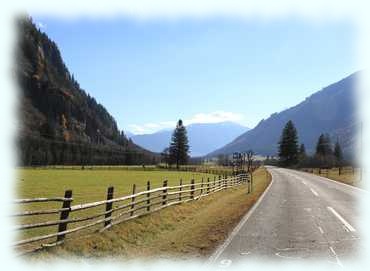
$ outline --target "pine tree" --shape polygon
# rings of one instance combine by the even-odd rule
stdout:
[[[318,139],[318,141],[316,147],[316,155],[320,156],[324,156],[325,154],[325,139],[324,134],[321,134]]]
[[[327,134],[321,134],[318,140],[316,148],[316,155],[323,157],[327,157],[331,155],[332,155],[333,152],[331,147],[331,143],[330,136]]]
[[[343,159],[343,154],[342,149],[340,145],[339,141],[337,141],[334,148],[334,155],[336,159],[336,162],[338,166],[341,166]]]
[[[279,143],[279,154],[280,162],[282,166],[290,166],[296,164],[298,161],[298,138],[297,131],[292,121],[288,121],[283,130],[282,133]]]
[[[176,128],[173,133],[169,149],[169,153],[171,164],[176,164],[177,170],[181,164],[186,164],[188,160],[189,156],[189,148],[186,128],[183,124],[182,120],[180,119],[177,124]]]
[[[299,160],[302,161],[307,157],[305,146],[304,144],[301,144],[299,150]]]

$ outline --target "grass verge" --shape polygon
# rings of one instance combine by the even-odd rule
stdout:
[[[224,241],[235,226],[258,199],[271,181],[271,177],[263,167],[254,172],[254,181],[253,192],[248,195],[246,185],[230,189],[210,195],[199,200],[168,208],[161,211],[116,226],[102,233],[93,233],[79,238],[67,239],[63,245],[46,249],[30,255],[34,258],[39,259],[48,259],[56,257],[68,258],[72,256],[93,257],[115,257],[123,259],[142,259],[163,257],[178,258],[198,258],[208,256]]]
[[[318,168],[312,169],[309,170],[313,170],[313,174],[331,179],[340,182],[361,188],[363,186],[363,182],[361,182],[360,177],[360,169],[354,169],[347,167],[349,168],[343,168],[341,173],[339,176],[339,169],[337,168],[333,168],[326,170],[322,170],[321,174],[319,174],[320,172]]]

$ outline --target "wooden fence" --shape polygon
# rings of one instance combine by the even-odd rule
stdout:
[[[72,190],[66,190],[63,197],[23,199],[19,199],[14,202],[25,207],[35,202],[40,207],[47,207],[40,209],[23,210],[12,216],[25,218],[32,217],[32,223],[22,223],[16,226],[15,230],[20,231],[33,230],[48,227],[54,228],[47,233],[16,241],[13,245],[22,250],[32,251],[41,247],[54,246],[62,243],[67,235],[81,231],[89,228],[102,231],[112,226],[162,209],[173,205],[195,200],[219,191],[244,184],[248,185],[248,194],[251,190],[252,182],[249,174],[242,174],[235,176],[219,176],[212,179],[208,178],[197,183],[193,180],[189,183],[185,185],[181,179],[178,186],[168,186],[168,181],[164,181],[162,187],[153,188],[148,180],[146,190],[140,192],[136,191],[136,185],[133,185],[132,194],[114,198],[114,187],[108,187],[105,200],[94,202],[72,205],[73,201],[73,195]],[[50,208],[51,203],[62,205],[58,208]],[[51,215],[59,217],[58,219],[50,220]],[[40,219],[40,217],[45,217],[49,219]],[[72,225],[77,225],[74,227],[69,227]]]
[[[328,176],[330,172],[331,173],[336,173],[340,176],[341,175],[350,174],[355,175],[356,171],[356,168],[352,167],[339,167],[337,168],[302,168],[301,170],[306,172],[308,173],[321,175]]]

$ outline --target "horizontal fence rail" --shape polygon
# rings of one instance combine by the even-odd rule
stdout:
[[[308,173],[322,175],[327,175],[331,173],[336,173],[339,175],[350,174],[355,175],[360,169],[353,167],[337,167],[335,168],[302,168],[301,170]]]
[[[13,202],[24,207],[28,204],[36,203],[40,206],[45,203],[62,204],[61,208],[52,208],[22,211],[14,214],[12,216],[24,219],[29,218],[33,218],[31,222],[22,223],[14,227],[14,230],[20,231],[35,230],[42,228],[52,228],[48,232],[17,241],[12,245],[19,248],[32,245],[31,251],[38,248],[57,245],[62,243],[67,235],[87,229],[92,228],[102,231],[120,223],[154,212],[158,211],[170,206],[195,200],[223,190],[245,184],[248,186],[248,193],[251,192],[251,175],[246,173],[233,176],[220,176],[212,178],[203,179],[199,182],[192,181],[185,185],[181,179],[178,185],[169,186],[166,179],[161,187],[152,188],[150,181],[147,182],[146,189],[138,192],[136,185],[133,185],[132,194],[119,197],[115,197],[114,192],[114,187],[108,187],[105,200],[72,205],[73,201],[72,190],[65,191],[64,197],[25,199],[18,199]],[[69,226],[77,224],[73,229]],[[101,223],[103,227],[96,228]],[[44,217],[44,219],[35,219],[35,217],[40,218]],[[58,214],[59,218],[55,219]],[[53,219],[49,219],[52,215]],[[45,239],[48,243],[44,243]]]

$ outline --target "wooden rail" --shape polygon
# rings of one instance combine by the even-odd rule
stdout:
[[[355,175],[355,173],[357,169],[353,167],[338,167],[334,168],[302,168],[301,170],[308,173],[322,175],[327,176],[332,172],[337,172],[339,176],[344,174],[349,173],[353,175]]]
[[[13,202],[17,204],[23,205],[37,203],[63,202],[61,208],[37,210],[29,210],[16,213],[12,216],[21,217],[41,217],[59,214],[59,219],[47,220],[35,220],[34,218],[32,223],[25,223],[15,226],[15,230],[20,231],[57,226],[57,231],[17,241],[13,245],[20,248],[26,245],[33,244],[32,250],[45,246],[49,246],[61,244],[67,235],[102,224],[103,226],[100,231],[107,229],[114,225],[157,211],[170,206],[195,200],[226,189],[245,184],[247,184],[250,192],[251,180],[249,173],[230,177],[225,176],[212,179],[208,178],[207,181],[196,182],[192,179],[190,184],[184,184],[181,179],[178,186],[168,186],[168,180],[164,181],[162,187],[155,188],[151,188],[150,181],[147,182],[146,190],[138,192],[136,190],[136,185],[133,185],[132,194],[114,198],[114,187],[108,187],[105,200],[74,205],[71,205],[73,201],[72,190],[65,191],[64,197],[25,199],[20,199]],[[91,211],[83,216],[84,211],[95,208],[94,212]],[[68,226],[78,224],[73,229]],[[77,213],[75,216],[71,217],[73,213]],[[46,244],[41,241],[48,240]],[[52,240],[55,236],[57,240]]]

